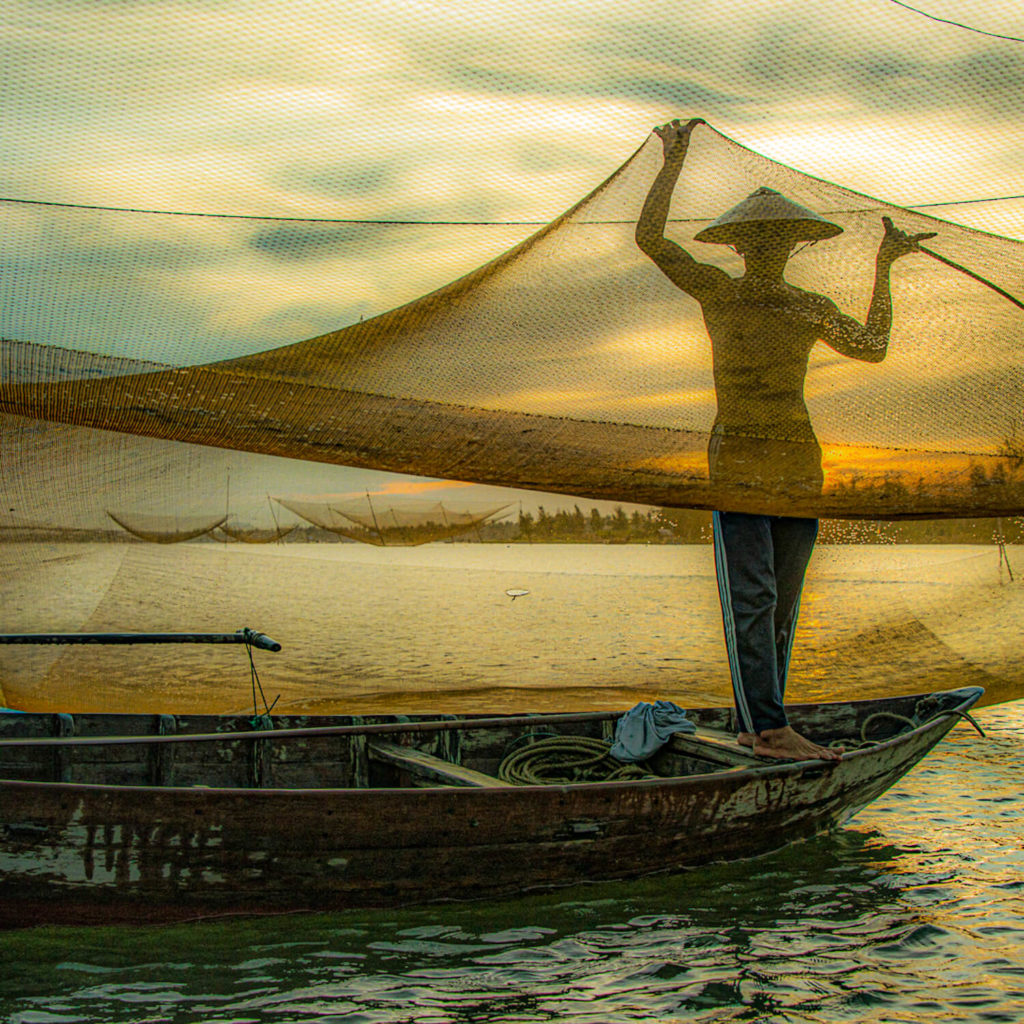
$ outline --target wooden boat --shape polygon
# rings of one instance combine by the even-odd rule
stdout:
[[[158,922],[215,914],[348,909],[451,899],[491,898],[590,880],[619,879],[692,867],[710,861],[754,856],[835,826],[875,799],[919,761],[966,713],[983,692],[975,687],[923,695],[790,708],[796,728],[817,740],[876,741],[835,761],[772,762],[735,744],[733,712],[723,708],[692,711],[696,734],[676,734],[651,761],[648,778],[512,786],[498,777],[499,764],[508,752],[553,737],[611,739],[618,714],[602,712],[486,717],[402,716],[343,717],[277,716],[271,730],[254,728],[247,717],[0,713],[0,925]]]

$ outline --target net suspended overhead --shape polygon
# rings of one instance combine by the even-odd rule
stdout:
[[[722,288],[712,295],[676,286],[637,245],[634,228],[663,156],[656,136],[578,206],[502,257],[420,300],[346,329],[281,348],[207,365],[125,374],[124,359],[7,346],[2,409],[10,414],[297,458],[653,504],[878,517],[1002,513],[1022,508],[1023,309],[1008,296],[1024,294],[1024,245],[881,203],[755,155],[708,127],[697,127],[672,199],[666,236]],[[811,210],[831,235],[793,256],[784,269],[788,289],[753,297],[733,294],[744,269],[715,218],[761,187]],[[885,231],[883,216],[907,233],[936,232],[929,244],[944,260],[914,251],[891,265],[892,330],[883,361],[853,359],[823,323],[822,307],[863,326],[876,285],[876,264]],[[722,402],[729,403],[730,434],[744,436],[729,475],[709,479],[708,443],[720,429]],[[67,212],[6,209],[11,219],[39,219],[79,257],[81,219]],[[792,450],[801,448],[822,467],[817,480],[793,469]],[[51,326],[30,339],[74,348],[76,335]],[[252,225],[216,225],[235,236],[242,256],[252,245]],[[709,338],[728,321],[729,345]],[[201,251],[207,226],[197,222],[195,245]],[[102,323],[90,326],[91,336],[102,339]]]
[[[372,320],[321,336],[305,323],[343,324],[357,317],[345,269],[352,252],[393,266],[426,258],[422,230],[180,217],[0,204],[5,265],[0,296],[0,603],[7,632],[216,631],[258,622],[286,646],[261,674],[268,693],[336,709],[523,710],[542,684],[559,686],[559,701],[623,707],[656,694],[687,704],[727,699],[729,686],[710,548],[665,548],[667,577],[631,576],[618,557],[579,577],[572,561],[536,556],[544,571],[523,575],[523,548],[383,549],[321,544],[303,525],[286,544],[225,544],[225,530],[271,541],[293,518],[267,496],[334,495],[364,488],[331,462],[650,503],[889,517],[975,515],[1021,510],[1021,296],[1024,285],[1023,245],[898,209],[781,167],[698,125],[669,200],[662,252],[637,225],[665,159],[656,135],[588,199],[514,250],[433,294]],[[797,700],[980,683],[995,700],[1024,693],[1017,627],[1024,619],[1016,551],[1011,582],[1002,548],[932,546],[925,550],[822,547],[808,586],[789,693]],[[114,649],[8,649],[0,665],[0,698],[19,708],[226,711],[246,704],[221,689],[239,667],[216,652],[164,660]],[[744,268],[744,212],[754,224],[799,222],[802,249],[785,259],[785,276],[803,305],[766,287],[749,302],[723,300]],[[920,251],[898,256],[887,269],[893,309],[883,360],[855,359],[845,334],[868,324],[886,218],[952,265]],[[212,533],[185,544],[131,543],[105,510],[158,534],[224,521]],[[1018,541],[1019,523],[976,524],[981,534]],[[580,643],[551,643],[551,624],[565,615],[565,637],[580,630]],[[962,539],[957,523],[931,523],[930,539]],[[845,524],[851,538],[870,536],[877,524]],[[472,638],[458,647],[459,624],[473,621]],[[458,571],[420,571],[458,557]],[[808,341],[826,313],[831,334]],[[524,585],[529,601],[505,596]]]
[[[751,152],[705,126],[697,127],[672,195],[665,236],[698,271],[675,280],[637,245],[636,223],[663,161],[662,144],[654,135],[609,179],[575,207],[508,253],[436,292],[381,316],[319,337],[227,361],[134,371],[128,360],[74,351],[83,337],[98,351],[131,328],[132,309],[100,300],[120,272],[133,289],[144,266],[108,265],[93,280],[98,294],[69,293],[58,272],[61,259],[78,271],[97,233],[131,234],[133,215],[5,206],[6,232],[15,247],[43,246],[57,265],[52,276],[23,275],[4,286],[21,343],[5,341],[0,409],[13,416],[301,459],[662,505],[878,518],[1003,514],[1024,508],[1024,365],[1020,356],[1024,334],[1024,244],[940,221],[808,176]],[[215,248],[248,264],[262,259],[260,224],[174,220],[177,266],[164,269],[146,312],[168,317],[158,330],[147,320],[154,363],[180,363],[180,338],[193,335],[193,353],[211,352],[214,328],[180,300],[183,279]],[[785,286],[743,291],[744,260],[733,250],[753,247],[735,212],[723,236],[721,215],[760,190],[762,200],[800,204],[807,224],[828,225],[792,236],[802,247],[785,263]],[[892,259],[880,286],[879,253],[887,234],[883,218],[910,237],[934,233],[925,246]],[[880,351],[862,337],[879,287],[891,290],[891,322]],[[709,473],[709,456],[725,437],[725,472]],[[801,218],[775,218],[775,240]],[[162,229],[151,219],[133,228],[147,235]],[[297,246],[308,240],[300,226],[293,233]]]

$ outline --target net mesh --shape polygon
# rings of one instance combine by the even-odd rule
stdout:
[[[363,580],[359,566],[312,557],[293,521],[257,523],[231,514],[229,504],[280,494],[283,507],[342,536],[388,545],[444,537],[437,507],[415,527],[396,513],[387,527],[295,480],[298,462],[358,467],[677,509],[723,509],[866,519],[1012,517],[1024,510],[1023,244],[889,205],[765,159],[703,125],[695,129],[670,209],[665,235],[727,290],[744,275],[744,258],[725,245],[696,241],[698,232],[759,187],[771,188],[841,227],[842,233],[800,250],[786,264],[787,296],[739,302],[680,286],[636,245],[637,220],[662,164],[662,142],[652,135],[614,175],[571,210],[504,254],[438,291],[371,319],[304,339],[301,325],[341,315],[339,251],[359,242],[349,227],[0,204],[7,272],[0,279],[0,452],[4,489],[0,526],[5,630],[236,628],[246,623],[314,648],[332,631],[328,609],[379,631],[381,573]],[[844,613],[850,578],[834,567],[812,574],[791,683],[794,696],[982,680],[993,695],[1023,692],[1018,660],[995,639],[980,645],[970,623],[1023,621],[1002,542],[981,563],[926,559],[927,569],[885,569],[893,587],[869,614]],[[89,652],[5,652],[3,683],[8,702],[59,709],[191,706],[224,711],[224,698],[205,691],[222,651],[169,665],[144,654]],[[689,625],[636,624],[637,635],[675,638],[626,678],[599,683],[583,651],[560,680],[560,701],[576,693],[596,702],[664,690],[666,663],[681,700],[728,694],[714,591],[701,569]],[[407,641],[432,674],[419,690],[397,691],[410,666],[374,667],[372,652],[333,663],[348,702],[471,705],[478,690],[489,709],[502,704],[494,672],[512,647],[543,641],[496,632],[488,671],[465,669],[468,658],[433,639],[458,632],[443,621],[436,589],[424,595],[430,642]],[[892,324],[883,361],[852,358],[821,318],[865,325],[878,282],[884,216],[908,234],[935,233],[923,250],[901,256],[891,267]],[[268,679],[294,701],[328,700],[318,659],[300,655]],[[339,602],[297,612],[283,595],[317,589]],[[243,568],[237,546],[212,543],[221,536],[270,542]],[[415,228],[394,242],[395,259],[417,259]],[[591,617],[603,644],[619,627],[601,611]],[[508,701],[521,708],[530,679],[518,671]],[[194,538],[186,544],[153,545],[131,542],[125,531],[148,540]],[[466,623],[480,614],[479,596],[458,607]],[[710,471],[727,439],[729,473]],[[628,608],[622,582],[608,614]]]
[[[31,330],[17,324],[16,335],[48,346],[6,344],[2,409],[10,414],[267,454],[658,505],[877,518],[1011,513],[1021,508],[1024,375],[1018,353],[1024,320],[1024,245],[890,206],[764,159],[704,126],[697,127],[672,205],[668,234],[702,266],[733,282],[743,275],[741,259],[728,247],[693,240],[717,215],[760,186],[769,186],[842,227],[842,234],[794,254],[787,267],[790,294],[822,298],[841,315],[863,325],[872,298],[884,215],[907,233],[936,232],[929,245],[948,263],[918,251],[896,261],[890,272],[893,312],[888,354],[882,363],[847,357],[826,343],[806,344],[806,309],[787,300],[750,302],[730,314],[745,355],[726,366],[725,347],[709,340],[708,320],[722,296],[702,302],[666,278],[633,240],[639,210],[661,162],[661,144],[653,137],[618,172],[568,213],[489,264],[420,300],[337,332],[229,360],[132,373],[128,360],[67,351],[145,335],[149,354],[164,348],[165,364],[184,362],[180,339],[191,336],[188,355],[217,350],[223,337],[197,337],[199,313],[157,289],[141,314],[115,303],[99,308],[110,281],[86,296],[92,278],[143,275],[157,240],[151,240],[136,263],[78,267],[31,302],[17,274],[8,283],[11,320],[43,307]],[[281,248],[316,245],[315,230],[290,227],[271,256],[263,255],[265,226],[186,220],[163,226],[162,244],[186,249],[163,287],[175,296],[208,247],[218,260],[281,261]],[[117,236],[160,228],[142,215],[66,212],[9,206],[7,232],[27,251],[42,237],[73,265],[97,230]],[[723,403],[729,403],[729,432],[748,438],[738,471],[710,480],[707,449]],[[823,483],[793,470],[792,449],[801,444],[821,463]],[[213,326],[230,325],[243,310],[216,309]],[[815,321],[808,329],[827,340],[827,330]],[[774,409],[756,408],[773,391]]]

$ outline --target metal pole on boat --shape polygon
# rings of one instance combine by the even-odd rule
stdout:
[[[281,650],[281,644],[262,633],[248,628],[244,628],[234,633],[32,633],[0,634],[0,644],[51,645],[96,644],[169,644],[192,643],[225,644],[243,644],[260,649],[276,652]]]

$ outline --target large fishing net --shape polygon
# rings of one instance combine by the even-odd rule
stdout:
[[[227,558],[213,538],[279,541],[321,497],[295,484],[297,459],[677,509],[722,509],[860,519],[991,517],[994,560],[984,572],[938,569],[938,589],[922,590],[928,572],[899,568],[900,599],[856,622],[842,612],[841,585],[819,620],[810,615],[797,649],[791,693],[827,664],[830,687],[850,691],[875,678],[902,690],[930,678],[983,682],[1005,695],[1022,683],[1016,661],[996,643],[969,645],[964,610],[1017,622],[1016,592],[1004,580],[1006,520],[1024,510],[1024,307],[1024,244],[897,208],[770,161],[701,124],[695,130],[670,206],[665,237],[700,270],[687,276],[660,266],[636,244],[637,220],[663,162],[662,141],[653,134],[619,170],[567,213],[497,258],[440,290],[379,316],[291,344],[295,325],[351,307],[338,262],[361,238],[355,227],[241,218],[189,217],[4,202],[0,372],[4,629],[181,628],[172,618],[263,610],[282,620],[256,573],[245,585],[238,561],[199,568],[193,562]],[[737,286],[752,244],[702,234],[721,214],[766,188],[837,227],[788,258],[785,285],[748,293]],[[9,702],[101,706],[131,704],[131,688],[109,683],[116,670],[37,651],[2,679]],[[703,617],[698,627],[660,625],[683,659],[668,684],[675,692],[728,693],[719,640]],[[309,547],[275,544],[273,594],[310,572]],[[868,311],[880,289],[891,296],[891,327],[850,347],[842,331],[868,330]],[[908,236],[933,235],[882,268],[883,217]],[[337,612],[364,614],[376,601],[349,570]],[[642,666],[617,682],[618,691],[665,689],[666,675]],[[281,673],[296,700],[322,666]],[[244,523],[232,509],[243,501],[279,511]],[[156,704],[204,701],[167,685]],[[392,260],[417,260],[414,234],[393,249]],[[502,684],[473,669],[471,684],[494,693]],[[812,580],[804,614],[831,589]],[[355,534],[369,540],[375,523],[348,517]]]

